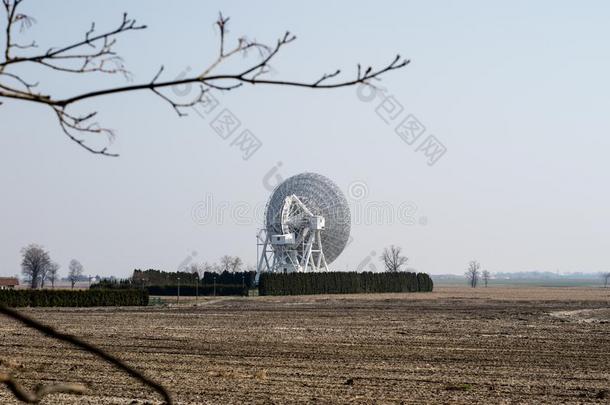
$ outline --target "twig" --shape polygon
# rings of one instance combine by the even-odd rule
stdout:
[[[336,72],[313,82],[301,82],[285,80],[265,80],[246,76],[265,65],[259,65],[237,74],[225,74],[202,77],[197,76],[183,79],[161,82],[152,82],[100,90],[81,94],[66,99],[50,100],[45,102],[49,104],[64,107],[77,102],[91,98],[114,94],[130,92],[147,89],[149,90],[186,84],[199,82],[208,85],[212,82],[217,81],[235,81],[252,84],[260,84],[277,85],[321,89],[331,89],[350,86],[361,83],[367,83],[369,80],[377,78],[387,72],[401,68],[407,65],[411,61],[401,60],[399,54],[392,63],[378,70],[374,70],[370,68],[360,77],[350,80],[342,81],[334,83],[322,83],[323,80],[336,76],[341,72]]]
[[[110,49],[115,43],[113,37],[124,32],[135,30],[147,29],[146,25],[137,25],[136,20],[127,18],[127,13],[124,13],[122,23],[115,29],[95,36],[91,36],[95,30],[95,25],[93,22],[89,31],[85,34],[85,38],[82,40],[58,49],[49,48],[46,53],[33,56],[23,57],[11,57],[6,53],[6,60],[0,66],[26,62],[39,62],[48,59],[75,59],[82,58],[86,56],[98,56],[111,53]],[[86,45],[95,48],[95,43],[101,40],[105,41],[104,42],[99,52],[92,55],[81,55],[83,54],[71,55],[65,55],[68,52]],[[13,12],[22,0],[15,0],[15,4],[11,9]],[[10,33],[12,21],[7,28],[7,33]]]
[[[198,75],[166,81],[159,80],[164,70],[163,65],[150,82],[113,87],[77,94],[64,98],[58,98],[32,91],[35,86],[18,74],[4,72],[7,67],[25,62],[32,63],[60,72],[71,74],[102,73],[109,74],[123,74],[129,81],[131,77],[122,60],[113,49],[118,35],[129,31],[146,29],[124,13],[121,24],[113,30],[97,34],[94,22],[81,40],[59,48],[49,48],[46,52],[32,56],[13,55],[10,50],[35,47],[35,41],[28,45],[18,45],[12,42],[12,27],[17,22],[21,22],[21,29],[28,28],[35,20],[31,17],[15,12],[23,0],[1,0],[7,16],[6,39],[4,54],[5,60],[0,63],[0,99],[13,99],[43,104],[51,107],[56,114],[62,131],[79,146],[92,153],[107,156],[119,156],[107,151],[107,146],[100,149],[90,147],[79,135],[106,134],[111,141],[114,134],[112,130],[100,127],[97,123],[87,124],[87,119],[94,117],[94,113],[81,118],[73,117],[66,113],[66,108],[81,101],[108,95],[115,95],[143,90],[150,91],[172,106],[178,116],[188,115],[181,110],[204,102],[204,94],[211,89],[228,92],[245,84],[274,85],[318,89],[332,89],[362,84],[374,86],[372,81],[391,71],[402,68],[410,62],[397,55],[393,61],[384,67],[376,69],[370,66],[364,70],[358,63],[355,79],[338,79],[342,70],[322,75],[318,80],[309,82],[265,79],[263,75],[269,72],[269,64],[282,48],[296,40],[296,36],[287,31],[279,38],[274,47],[240,37],[235,47],[227,49],[227,26],[230,19],[220,13],[216,23],[220,35],[218,57]],[[261,59],[241,72],[212,74],[217,67],[236,54],[245,54],[252,49],[258,50]],[[161,91],[165,88],[191,83],[199,83],[199,93],[187,101],[177,101]],[[4,76],[9,83],[2,82]]]
[[[57,384],[44,386],[42,385],[36,387],[33,392],[26,389],[19,384],[10,374],[0,373],[0,383],[4,384],[15,396],[20,401],[28,403],[39,403],[45,396],[56,393],[82,394],[86,391],[86,387],[80,384]]]

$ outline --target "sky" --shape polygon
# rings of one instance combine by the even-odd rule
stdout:
[[[332,90],[248,86],[226,93],[214,93],[219,108],[208,114],[193,110],[180,119],[166,102],[148,91],[97,98],[75,106],[73,112],[99,111],[99,122],[117,131],[111,149],[119,158],[94,156],[64,137],[50,108],[9,100],[0,106],[0,277],[20,274],[20,249],[33,242],[44,246],[66,274],[70,259],[81,260],[87,274],[126,277],[137,267],[174,271],[189,261],[215,262],[223,255],[237,255],[253,266],[256,260],[256,232],[262,225],[264,205],[277,182],[302,172],[317,172],[333,180],[344,191],[352,208],[352,240],[330,269],[381,269],[380,254],[390,244],[401,246],[412,269],[433,274],[462,274],[470,260],[477,260],[491,272],[523,271],[594,272],[607,270],[610,239],[610,194],[608,185],[610,137],[610,92],[609,3],[595,0],[584,5],[566,1],[424,1],[322,2],[180,1],[168,6],[167,2],[138,0],[120,1],[25,1],[21,11],[36,18],[36,24],[17,38],[26,42],[35,39],[42,49],[81,39],[94,20],[99,30],[116,27],[125,11],[149,28],[120,35],[116,48],[133,74],[133,83],[149,82],[163,64],[165,81],[203,70],[217,57],[219,36],[213,25],[219,11],[230,18],[227,45],[244,36],[271,44],[288,29],[298,37],[273,60],[271,78],[309,81],[340,68],[347,79],[355,75],[357,63],[379,67],[388,64],[397,53],[412,61],[406,68],[385,74],[376,93],[354,87]],[[99,75],[76,77],[29,66],[17,71],[57,98],[127,83],[123,77]],[[233,137],[223,139],[211,125],[218,113],[227,110],[262,144],[247,160]],[[415,120],[425,129],[416,137],[400,137],[395,131],[401,123]],[[256,53],[219,67],[218,72],[230,72],[257,61]],[[431,142],[438,153],[427,156]]]

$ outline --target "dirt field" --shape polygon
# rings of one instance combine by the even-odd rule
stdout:
[[[288,297],[214,298],[159,307],[110,309],[31,309],[24,312],[57,328],[82,337],[105,348],[163,383],[172,391],[178,404],[220,403],[518,403],[610,403],[610,289],[562,288],[490,288],[486,289],[442,288],[434,293]],[[82,382],[89,388],[85,396],[53,395],[43,402],[49,404],[130,404],[159,403],[158,397],[121,372],[113,370],[90,355],[45,338],[4,318],[0,324],[0,355],[5,364],[16,365],[15,374],[23,383]],[[6,388],[0,388],[0,404],[16,403]]]

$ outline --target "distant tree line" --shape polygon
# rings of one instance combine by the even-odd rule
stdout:
[[[137,286],[147,286],[156,285],[161,286],[178,285],[179,283],[183,285],[193,285],[197,283],[199,277],[196,273],[186,272],[187,271],[169,272],[153,269],[143,270],[137,269],[133,271],[131,279],[132,283]]]
[[[137,286],[177,286],[179,283],[181,286],[208,285],[216,284],[244,286],[250,288],[254,288],[255,282],[256,271],[237,271],[207,272],[202,273],[178,271],[179,272],[169,272],[151,269],[147,270],[136,269],[131,277],[131,284]]]
[[[176,272],[169,272],[152,269],[145,270],[135,269],[131,278],[125,279],[103,279],[96,283],[91,285],[91,289],[131,289],[136,288],[145,289],[152,295],[178,295],[178,286],[180,286],[180,295],[186,296],[205,295],[247,295],[249,289],[255,288],[256,271],[246,271],[238,272],[224,271],[220,273],[208,272],[201,274],[182,271]]]
[[[213,273],[206,273],[202,279],[202,284],[209,285],[214,283],[226,285],[235,285],[244,286],[247,288],[255,288],[256,271],[231,272],[224,271],[219,274]]]
[[[291,295],[324,294],[369,293],[394,292],[429,292],[433,290],[433,283],[430,277],[426,273],[403,272],[385,272],[381,273],[369,272],[307,272],[303,273],[262,273],[259,282],[259,295]]]
[[[433,290],[433,283],[428,274],[411,272],[362,272],[324,272],[310,273],[261,273],[258,287],[259,295],[284,295],[387,292],[428,292]],[[103,280],[91,286],[92,289],[127,289],[140,288],[146,290],[150,295],[173,296],[178,295],[178,285],[180,285],[180,296],[211,295],[248,295],[248,291],[256,287],[255,282],[256,272],[252,271],[232,273],[228,272],[204,274],[203,278],[184,277],[191,273],[177,272],[173,273],[156,270],[135,270],[133,278],[122,280]]]
[[[31,290],[0,290],[0,305],[4,305],[10,307],[84,307],[107,306],[144,306],[148,305],[149,297],[148,291],[144,290],[125,289],[107,290],[100,289],[96,290]]]
[[[21,267],[24,281],[33,289],[40,288],[44,288],[46,283],[50,283],[53,289],[56,282],[59,278],[59,273],[60,265],[52,260],[49,253],[43,246],[36,244],[31,244],[21,249],[22,258]],[[71,287],[74,288],[76,282],[82,279],[84,268],[82,264],[76,259],[71,259],[69,266],[69,270],[67,278],[71,283]]]
[[[187,271],[200,274],[200,276],[204,273],[240,272],[244,270],[244,262],[240,257],[236,256],[225,255],[220,258],[219,263],[200,262],[200,263],[194,262],[185,267]],[[253,270],[249,268],[248,270]]]

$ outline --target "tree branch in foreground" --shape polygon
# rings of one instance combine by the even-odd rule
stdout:
[[[167,405],[172,405],[172,399],[168,391],[160,384],[147,377],[139,371],[129,366],[119,359],[99,348],[93,345],[83,341],[71,335],[62,333],[31,318],[24,315],[13,309],[0,305],[0,313],[9,317],[52,338],[69,343],[86,351],[100,358],[133,377],[158,392]],[[0,383],[4,383],[14,394],[19,399],[25,402],[36,403],[40,401],[44,395],[61,392],[76,393],[82,393],[84,389],[82,385],[63,384],[37,388],[33,393],[28,392],[22,388],[14,381],[10,375],[0,374]]]
[[[79,384],[58,384],[47,386],[37,386],[33,392],[29,391],[21,386],[10,374],[0,373],[0,383],[6,385],[10,391],[14,394],[17,399],[23,402],[36,404],[40,402],[47,395],[57,393],[82,394],[86,390],[84,386]]]
[[[397,55],[387,66],[379,68],[357,66],[355,77],[340,80],[341,70],[323,74],[317,80],[305,81],[263,79],[264,75],[270,71],[270,62],[282,48],[295,40],[296,36],[287,31],[273,46],[239,37],[234,47],[227,47],[227,26],[229,19],[220,14],[216,23],[220,36],[218,57],[206,68],[201,69],[201,73],[186,78],[164,81],[159,80],[163,72],[162,66],[150,82],[108,88],[76,94],[65,98],[57,98],[38,90],[38,83],[27,80],[18,72],[8,70],[24,64],[33,64],[40,68],[68,74],[121,74],[130,80],[130,72],[125,68],[122,58],[113,50],[118,36],[127,32],[145,29],[146,25],[139,25],[125,13],[121,22],[116,28],[97,34],[95,22],[81,39],[67,45],[51,48],[44,52],[31,55],[18,55],[39,48],[35,41],[25,45],[14,42],[15,26],[19,24],[19,32],[23,32],[37,21],[32,17],[16,11],[24,0],[1,0],[6,14],[6,40],[4,46],[4,61],[0,62],[0,100],[18,100],[37,103],[52,108],[58,119],[61,129],[68,138],[91,153],[109,156],[118,156],[108,151],[108,146],[97,148],[86,144],[87,136],[104,135],[110,145],[114,137],[114,132],[93,120],[97,111],[81,115],[71,113],[67,110],[81,101],[108,95],[116,95],[138,91],[150,91],[170,105],[179,116],[188,115],[182,110],[204,102],[204,94],[212,89],[228,92],[245,84],[273,85],[317,89],[332,89],[361,84],[373,86],[372,80],[379,80],[385,73],[402,68],[411,62]],[[237,72],[214,73],[225,61],[238,54],[246,56],[251,51],[255,51],[260,59],[249,67]],[[178,101],[161,91],[168,88],[189,83],[199,83],[199,92],[187,101]]]

